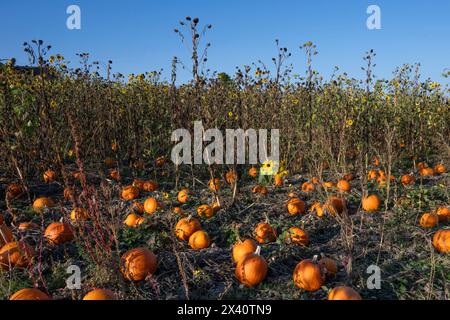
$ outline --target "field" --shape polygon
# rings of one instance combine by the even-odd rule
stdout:
[[[24,298],[81,299],[94,288],[110,290],[94,292],[90,298],[152,299],[328,299],[332,289],[341,286],[354,288],[339,293],[341,298],[384,299],[450,299],[450,230],[450,216],[450,180],[447,170],[450,160],[450,102],[447,88],[429,79],[422,80],[418,64],[398,67],[391,79],[374,79],[375,52],[370,51],[360,60],[368,77],[361,80],[350,78],[338,69],[331,80],[324,80],[312,67],[317,48],[310,41],[303,46],[308,68],[304,76],[292,75],[288,49],[277,46],[273,72],[260,63],[236,69],[235,75],[202,73],[201,38],[193,37],[192,82],[176,85],[180,64],[174,57],[171,81],[162,81],[160,71],[126,76],[113,72],[113,61],[104,64],[89,60],[89,54],[79,54],[80,64],[73,66],[41,41],[23,44],[33,68],[16,66],[12,60],[0,66],[0,299],[8,299],[20,289],[37,288],[41,291],[21,292]],[[235,129],[280,129],[280,169],[270,175],[261,174],[271,163],[252,165],[176,165],[171,161],[172,131],[183,127],[192,132],[194,121],[201,121],[204,128]],[[231,252],[236,244],[241,245],[233,251],[244,255],[235,264]],[[245,239],[255,239],[248,243],[252,250],[242,249],[241,241]],[[197,21],[189,26],[197,34]]]

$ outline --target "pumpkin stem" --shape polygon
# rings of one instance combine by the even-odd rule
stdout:
[[[314,262],[312,263],[317,263],[318,257],[318,255],[314,255],[312,261]]]
[[[257,246],[256,250],[255,251],[255,255],[258,255],[259,257],[261,250],[261,246]]]

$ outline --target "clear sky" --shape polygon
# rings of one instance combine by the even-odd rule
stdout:
[[[450,68],[450,0],[307,0],[168,0],[164,1],[148,0],[39,0],[1,0],[0,5],[0,59],[15,57],[20,65],[28,62],[22,50],[22,42],[40,38],[53,46],[52,53],[60,53],[73,62],[77,61],[74,53],[89,52],[93,59],[102,61],[113,60],[113,71],[126,74],[132,72],[137,73],[164,68],[164,78],[169,78],[171,59],[175,55],[187,64],[189,56],[173,31],[178,25],[178,21],[188,15],[200,17],[200,23],[210,23],[214,26],[207,36],[207,41],[211,42],[208,67],[215,70],[233,73],[236,67],[262,59],[269,66],[275,53],[274,39],[278,38],[282,46],[287,46],[292,53],[291,61],[294,66],[294,73],[303,73],[305,69],[305,58],[298,45],[310,40],[317,44],[319,55],[315,58],[314,67],[325,76],[329,76],[335,65],[352,76],[360,78],[364,76],[361,66],[364,52],[373,48],[377,53],[375,74],[379,77],[390,77],[395,67],[405,63],[421,62],[423,75],[440,82],[449,83],[441,75],[444,69]],[[71,3],[81,7],[81,30],[68,30],[66,26],[67,8]],[[366,26],[367,15],[366,10],[371,3],[381,7],[381,30],[369,30]],[[190,77],[188,71],[181,71],[179,77],[183,82]]]

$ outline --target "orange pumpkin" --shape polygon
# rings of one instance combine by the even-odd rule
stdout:
[[[275,174],[274,177],[274,186],[277,187],[281,187],[283,184],[283,179],[282,175],[278,174]]]
[[[210,189],[211,190],[217,192],[220,188],[220,179],[216,178],[212,179],[211,179],[208,184]]]
[[[44,178],[45,183],[49,183],[53,182],[56,178],[56,172],[52,170],[48,169],[50,170],[45,171],[43,175],[43,180]]]
[[[153,192],[157,190],[158,188],[158,183],[154,181],[150,180],[143,182],[143,190],[147,192]]]
[[[137,179],[139,178],[135,179],[134,178],[132,185],[133,186],[137,188],[142,191],[144,188],[144,181],[141,179]]]
[[[128,226],[129,227],[134,228],[138,226],[144,222],[145,220],[144,218],[136,214],[132,213],[130,213],[126,218],[124,222],[124,224]]]
[[[13,241],[13,235],[12,231],[9,227],[2,223],[1,225],[0,223],[0,248],[5,245],[5,244]]]
[[[325,215],[324,206],[323,206],[318,202],[314,202],[310,209],[310,212],[316,212],[316,215],[320,218],[321,218]]]
[[[308,246],[309,242],[309,237],[305,230],[300,229],[302,228],[295,227],[291,227],[288,231],[286,235],[287,240],[290,240],[292,243],[303,246]]]
[[[138,248],[132,249],[124,253],[124,254],[121,258],[120,265],[120,269],[125,279],[132,281],[140,281],[145,279],[149,275],[154,274],[157,268],[157,258],[155,254],[151,251],[146,248]]]
[[[268,193],[268,191],[267,187],[266,187],[262,185],[256,185],[256,186],[252,188],[252,192],[255,193],[262,194],[260,195],[266,196]]]
[[[358,292],[356,292],[353,288],[345,286],[338,286],[330,291],[328,295],[328,300],[362,300],[362,299]]]
[[[249,176],[254,178],[257,177],[258,173],[258,169],[256,167],[252,167],[248,170],[248,174]]]
[[[250,254],[254,253],[256,251],[257,245],[255,241],[251,239],[247,239],[243,241],[239,241],[234,244],[232,251],[232,257],[234,262],[237,263]]]
[[[371,169],[373,170],[369,170],[368,175],[368,180],[371,181],[376,179],[378,175],[378,174],[377,170]]]
[[[7,194],[10,198],[16,198],[23,194],[24,190],[24,189],[21,184],[15,183],[13,183],[9,185],[8,186],[6,190]]]
[[[258,247],[255,253],[251,253],[239,261],[238,261],[235,272],[236,278],[243,284],[248,287],[252,287],[259,284],[266,278],[268,270],[268,266],[267,262],[264,258],[260,256],[260,247]]]
[[[177,200],[181,203],[186,203],[189,199],[189,191],[188,189],[184,189],[180,191],[177,196]]]
[[[424,213],[421,217],[419,223],[421,227],[426,228],[432,228],[438,225],[439,219],[437,215],[430,213]]]
[[[304,182],[301,187],[302,192],[308,193],[313,191],[315,188],[313,183],[309,182]]]
[[[146,199],[144,203],[144,211],[149,215],[151,215],[158,210],[159,207],[160,209],[160,205],[156,199],[152,197],[150,197]]]
[[[273,242],[276,240],[277,236],[276,230],[270,226],[271,225],[265,222],[262,222],[257,225],[255,229],[255,238],[258,242],[262,244],[266,243]]]
[[[18,230],[23,232],[29,230],[39,230],[40,228],[36,223],[32,222],[23,222],[19,224],[18,229]]]
[[[417,165],[418,168],[421,169],[428,168],[428,164],[427,164],[424,162],[419,162]]]
[[[41,197],[42,198],[37,198],[33,203],[33,209],[37,212],[41,212],[45,210],[46,208],[50,208],[55,206],[55,204],[53,200],[51,198]]]
[[[89,219],[89,213],[86,209],[82,208],[76,208],[72,210],[70,217],[73,222],[81,221],[85,221]]]
[[[236,171],[232,170],[230,171],[228,171],[225,176],[225,179],[228,184],[235,184],[233,183],[237,182],[238,177]]]
[[[312,176],[311,181],[313,184],[318,184],[319,182],[319,178],[315,177],[313,177]]]
[[[434,172],[433,168],[422,168],[419,170],[419,174],[424,177],[431,176],[435,175],[434,174]]]
[[[351,187],[348,181],[344,180],[339,180],[336,186],[339,191],[342,192],[349,192],[351,189]]]
[[[11,296],[9,300],[51,300],[51,298],[46,294],[40,290],[35,288],[26,288],[18,291]]]
[[[437,164],[434,168],[435,173],[438,174],[442,174],[446,172],[446,166],[445,168],[444,164]]]
[[[446,207],[442,206],[444,207],[439,207],[435,212],[439,219],[439,222],[445,222],[450,220],[450,209]]]
[[[414,184],[415,180],[414,176],[411,174],[407,174],[402,176],[400,181],[403,186],[405,186],[409,185]]]
[[[145,210],[144,204],[140,202],[133,202],[132,206],[131,207],[132,212],[139,214],[144,214]]]
[[[341,214],[346,208],[346,203],[344,198],[340,197],[333,196],[329,198],[328,198],[326,203],[325,206],[326,210],[332,215]]]
[[[324,257],[318,261],[318,264],[322,271],[325,271],[325,274],[327,278],[331,278],[335,276],[335,275],[338,271],[338,268],[336,263],[333,259],[325,257]]]
[[[286,203],[286,207],[290,215],[304,214],[305,212],[305,202],[298,198],[292,198]]]
[[[139,197],[139,193],[140,193],[138,188],[132,185],[131,185],[123,188],[121,194],[122,199],[127,201],[132,200],[133,200]]]
[[[74,231],[72,227],[68,224],[63,222],[52,222],[46,229],[44,233],[45,238],[49,241],[50,244],[57,245],[72,241],[74,238]]]
[[[375,166],[379,166],[380,164],[380,158],[378,156],[374,156],[372,159],[372,164]]]
[[[22,240],[17,242],[10,242],[6,244],[0,248],[0,265],[3,269],[8,270],[11,266],[11,268],[15,267],[22,268],[29,266],[35,254],[34,249],[24,242]]]
[[[173,213],[181,215],[184,215],[185,211],[181,208],[179,207],[175,207],[172,209]]]
[[[443,230],[439,230],[434,234],[433,239],[433,245],[436,250],[441,253],[450,253],[450,230],[446,230],[442,229]]]
[[[189,244],[192,249],[196,250],[200,250],[206,248],[210,246],[211,242],[209,235],[204,231],[200,230],[195,232],[189,237]]]
[[[74,189],[70,187],[66,187],[63,192],[63,196],[66,201],[68,201],[72,199],[75,195]]]
[[[110,290],[106,289],[94,289],[86,294],[83,298],[83,300],[117,300],[117,298],[114,292]]]
[[[201,230],[201,226],[200,222],[196,219],[195,218],[187,217],[188,218],[183,218],[177,222],[175,229],[175,233],[177,238],[184,241],[188,241],[191,235],[195,232]]]
[[[362,207],[364,211],[369,212],[374,212],[378,211],[380,206],[381,202],[377,195],[370,195],[362,199]]]
[[[202,205],[197,208],[197,214],[201,217],[210,219],[208,218],[210,218],[214,215],[214,211],[212,207],[206,204]]]
[[[298,287],[307,291],[316,291],[321,288],[325,281],[325,276],[319,265],[312,260],[307,259],[300,262],[296,267],[293,274],[293,278],[294,284]]]
[[[325,182],[321,185],[326,189],[330,189],[334,187],[334,183],[332,182]]]

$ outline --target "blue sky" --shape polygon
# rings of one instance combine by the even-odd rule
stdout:
[[[450,0],[432,0],[428,1],[412,0],[369,1],[361,0],[304,0],[193,0],[189,1],[175,0],[160,1],[142,0],[117,1],[109,0],[71,0],[11,1],[1,0],[0,5],[0,59],[14,57],[23,65],[27,62],[21,43],[35,39],[42,39],[53,46],[52,53],[60,53],[73,62],[77,61],[74,53],[89,52],[93,59],[102,61],[113,60],[113,72],[136,73],[164,68],[164,78],[169,78],[171,59],[175,55],[188,64],[189,56],[173,30],[185,16],[198,16],[201,23],[210,23],[214,26],[205,39],[212,44],[209,54],[208,68],[233,73],[236,67],[262,59],[269,66],[275,53],[275,39],[279,39],[282,46],[287,46],[292,53],[290,61],[294,66],[294,73],[303,74],[306,67],[304,54],[299,50],[299,45],[309,40],[317,44],[319,55],[315,58],[314,67],[327,78],[335,66],[355,77],[360,78],[364,76],[361,66],[363,53],[372,48],[377,52],[375,74],[379,77],[390,77],[395,67],[405,63],[421,62],[423,76],[448,83],[441,75],[444,69],[450,68]],[[66,8],[72,4],[80,5],[81,10],[82,30],[68,30],[66,26]],[[370,30],[366,28],[367,8],[371,3],[381,7],[382,30]],[[189,71],[180,71],[179,78],[182,82],[189,79]]]

